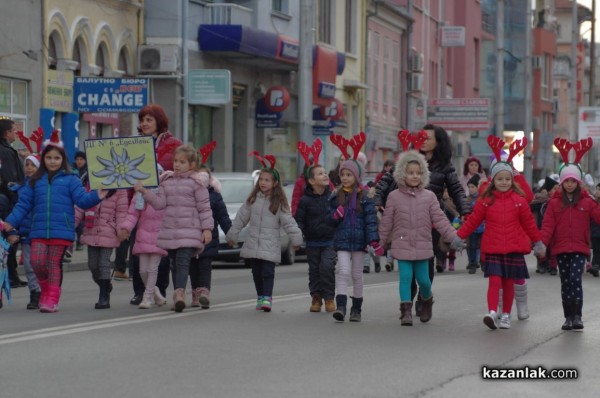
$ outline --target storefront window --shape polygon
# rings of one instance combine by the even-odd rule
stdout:
[[[199,148],[214,139],[213,134],[213,110],[211,107],[199,106],[190,106],[190,109],[188,123],[188,129],[189,141],[195,148]]]
[[[27,120],[28,98],[28,85],[27,81],[7,78],[0,78],[0,117],[7,117],[13,120],[17,123],[20,130],[27,131],[26,120]]]

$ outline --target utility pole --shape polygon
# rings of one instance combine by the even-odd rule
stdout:
[[[574,143],[577,139],[577,83],[577,44],[579,37],[577,11],[577,2],[574,0],[572,3],[572,15],[571,22],[572,26],[571,37],[571,71],[570,94],[570,112],[569,135],[569,140]]]
[[[525,149],[524,176],[527,182],[532,186],[532,144],[531,140],[532,124],[532,9],[531,0],[526,0],[526,5],[527,11],[525,31],[525,67],[524,69],[525,77],[524,81],[525,85],[525,94],[524,98],[525,102],[524,135],[529,141],[529,142]]]
[[[596,66],[595,53],[595,25],[596,21],[595,17],[596,9],[596,0],[592,0],[591,31],[591,36],[590,59],[590,67],[589,90],[589,97],[588,106],[595,106],[595,70]]]
[[[497,16],[496,39],[496,136],[503,137],[504,127],[504,49],[504,0],[498,0],[497,5]]]
[[[181,112],[182,118],[182,140],[183,144],[187,144],[189,140],[189,130],[188,132],[189,125],[188,120],[189,116],[188,93],[188,88],[189,54],[187,45],[188,41],[188,26],[189,4],[189,0],[182,0],[181,14],[181,24],[182,62],[182,72],[181,87],[182,99],[181,104],[182,108]]]
[[[300,31],[300,48],[299,71],[299,96],[298,100],[299,106],[299,123],[298,140],[310,143],[312,140],[312,99],[313,95],[312,82],[313,46],[315,41],[314,4],[314,0],[301,0]],[[303,162],[299,160],[297,164],[298,175],[301,175],[303,167]]]

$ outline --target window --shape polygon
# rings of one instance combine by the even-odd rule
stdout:
[[[275,11],[285,14],[289,14],[290,13],[289,8],[289,0],[272,0],[272,10]]]
[[[355,0],[346,0],[345,19],[345,53],[356,53],[356,36],[358,31],[355,27],[355,13],[357,8],[355,5]]]
[[[189,137],[189,141],[197,148],[201,147],[213,139],[213,108],[206,106],[190,106],[189,111],[188,125]]]
[[[331,0],[318,0],[318,7],[319,31],[318,40],[328,44],[332,44],[332,23],[333,25],[332,16],[332,7]]]
[[[28,98],[28,82],[23,80],[4,78],[0,78],[0,117],[7,117],[13,120],[23,128],[23,131],[27,131],[26,120],[27,120]]]
[[[540,70],[541,98],[545,100],[550,100],[549,91],[549,72],[548,74],[549,68],[549,62],[550,60],[546,53],[542,56],[540,56]]]
[[[475,89],[479,89],[479,82],[480,60],[480,46],[479,39],[474,39],[474,48],[475,56],[474,58],[475,62],[473,70],[473,86]]]
[[[378,77],[380,72],[379,69],[379,44],[380,36],[378,32],[373,32],[373,39],[371,43],[372,49],[372,67],[371,69],[372,83],[370,86],[372,93],[373,109],[375,117],[377,115],[379,99],[379,81]]]
[[[399,85],[400,79],[400,66],[399,62],[400,44],[396,41],[392,41],[392,60],[391,65],[392,69],[391,84],[391,92],[392,116],[392,120],[396,121],[399,113],[400,89]]]

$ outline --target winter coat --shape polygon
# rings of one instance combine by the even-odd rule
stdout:
[[[327,187],[321,195],[314,192],[311,186],[307,185],[299,202],[295,217],[297,223],[304,236],[307,247],[321,246],[332,243],[335,230],[335,228],[329,217],[329,199],[332,193]]]
[[[527,200],[522,196],[511,190],[504,192],[493,190],[493,198],[481,198],[476,203],[472,213],[457,232],[460,239],[465,239],[478,228],[484,220],[486,223],[481,242],[481,253],[488,254],[503,254],[516,253],[527,254],[531,252],[532,243],[540,240],[541,236],[537,228]]]
[[[373,242],[379,242],[379,238],[375,205],[372,199],[367,197],[366,191],[362,190],[357,202],[360,202],[361,211],[356,213],[356,218],[354,226],[350,217],[345,215],[341,220],[333,220],[333,215],[338,207],[337,191],[334,191],[329,200],[330,206],[330,217],[336,228],[334,236],[334,249],[337,251],[361,251]],[[346,203],[349,203],[351,193],[346,193]],[[347,205],[344,210],[347,212]]]
[[[25,185],[19,192],[19,199],[15,207],[6,220],[11,225],[20,225],[29,213],[32,213],[31,231],[29,235],[30,239],[60,239],[73,241],[75,237],[75,205],[82,209],[86,209],[94,206],[101,202],[97,191],[86,191],[77,175],[60,170],[49,183],[48,174],[44,173],[33,188],[30,184]]]
[[[124,229],[130,233],[137,224],[137,228],[135,236],[135,240],[132,251],[133,255],[148,254],[156,254],[162,256],[166,256],[167,252],[163,249],[157,246],[157,241],[163,218],[164,210],[156,210],[146,202],[142,210],[136,209],[135,200],[131,200],[126,218],[118,227],[119,230]]]
[[[442,203],[444,189],[447,189],[450,197],[454,203],[459,213],[462,215],[468,214],[470,209],[466,202],[466,196],[454,167],[451,163],[444,165],[439,161],[431,158],[428,162],[428,166],[430,173],[430,180],[429,184],[426,188],[433,192],[436,196],[439,202]]]
[[[397,188],[397,184],[392,173],[387,171],[378,181],[375,186],[375,191],[373,199],[375,206],[380,206],[385,207],[388,195]]]
[[[251,258],[260,259],[277,263],[281,262],[281,248],[280,229],[283,228],[288,235],[292,246],[300,246],[302,242],[302,233],[298,227],[289,210],[279,209],[274,215],[269,209],[270,199],[261,192],[258,192],[254,203],[250,205],[247,201],[240,207],[232,224],[231,228],[227,234],[227,240],[237,242],[239,233],[243,227],[249,224],[248,234],[240,252],[241,258]]]
[[[209,193],[209,197],[213,218],[214,227],[212,231],[212,240],[209,244],[205,245],[204,251],[201,253],[200,257],[215,257],[218,255],[219,241],[219,232],[218,227],[219,225],[225,234],[226,234],[231,227],[232,223],[229,217],[226,205],[221,194],[221,185],[217,178],[211,176],[208,189]]]
[[[159,134],[155,141],[155,150],[157,157],[158,163],[162,166],[165,171],[173,171],[173,166],[174,152],[176,148],[183,144],[181,141],[173,136],[171,132],[167,131],[166,132]],[[161,152],[161,148],[163,149]]]
[[[460,182],[464,192],[467,197],[468,195],[468,181],[474,176],[468,173],[469,174],[465,175],[464,174],[459,176],[459,182]],[[480,178],[480,182],[487,180],[487,178],[486,174],[482,172],[483,173],[478,173],[478,174]]]
[[[391,243],[391,253],[393,258],[404,260],[419,260],[428,259],[434,256],[432,241],[432,224],[434,224],[444,240],[450,242],[456,237],[456,232],[441,209],[437,198],[434,193],[424,188],[429,184],[429,173],[425,159],[413,151],[403,152],[395,168],[394,177],[398,188],[389,194],[383,216],[379,224],[379,234],[381,241],[385,244]],[[405,182],[407,164],[411,161],[417,161],[425,172],[421,175],[421,182],[418,187],[408,187]]]
[[[524,192],[526,201],[531,204],[534,199],[534,194],[530,186],[525,178],[522,174],[518,174],[513,177],[515,182]],[[479,190],[478,189],[479,194],[483,193],[491,181],[491,177],[480,183]]]
[[[202,236],[204,230],[212,231],[214,227],[208,192],[208,178],[204,174],[191,170],[184,173],[175,173],[171,171],[166,171],[162,174],[158,194],[146,189],[143,196],[146,201],[157,210],[165,210],[157,242],[158,246],[166,250],[191,247],[196,248],[202,251],[204,247]]]
[[[17,199],[17,195],[15,191],[8,189],[9,183],[23,184],[25,177],[22,161],[17,152],[5,138],[0,138],[0,195],[5,195],[7,198],[9,203],[8,208],[2,209],[4,215],[9,214],[16,203]]]
[[[600,223],[600,205],[585,191],[581,189],[581,195],[577,204],[573,206],[565,207],[562,202],[562,190],[556,190],[549,202],[545,212],[541,230],[542,240],[546,246],[552,245],[552,255],[571,253],[581,253],[590,256],[590,250],[591,240],[590,233],[590,219],[597,223]]]
[[[12,225],[18,231],[19,241],[26,244],[30,243],[29,234],[30,234],[32,217],[32,213],[30,211],[21,222],[20,225]],[[20,185],[21,184],[16,184],[12,185],[9,189],[18,193],[18,191],[22,189],[25,185],[29,184],[29,179],[26,177],[24,184]]]
[[[127,192],[124,190],[117,190],[114,194],[109,197],[107,196],[99,205],[95,207],[92,225],[85,225],[81,237],[81,243],[92,247],[115,248],[120,246],[120,242],[117,236],[118,230],[117,226],[124,221],[127,215],[128,203]],[[83,217],[84,211],[76,207],[76,227]]]

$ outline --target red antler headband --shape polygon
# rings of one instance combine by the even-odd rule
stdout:
[[[43,141],[43,130],[40,126],[38,129],[33,131],[30,137],[24,135],[23,131],[17,131],[17,135],[27,148],[32,154],[41,152],[41,149]],[[36,143],[36,149],[35,151],[31,145],[31,141]]]
[[[346,160],[350,159],[350,156],[348,152],[348,147],[351,147],[353,150],[352,159],[357,160],[360,150],[366,141],[366,136],[364,132],[360,132],[352,137],[350,140],[345,139],[342,135],[330,134],[330,141],[339,148],[343,155]]]
[[[266,170],[272,173],[276,181],[280,181],[279,173],[275,167],[276,162],[276,158],[271,154],[262,156],[257,150],[250,152],[249,156],[255,156],[262,165],[264,170]],[[265,160],[269,162],[271,166],[267,166]]]
[[[428,139],[428,134],[424,130],[420,130],[416,135],[412,135],[408,130],[404,129],[398,132],[398,138],[402,145],[404,151],[409,151],[411,143],[414,150],[419,151],[422,146]]]
[[[307,166],[316,166],[318,163],[319,157],[322,150],[322,142],[318,137],[310,147],[304,141],[298,141],[297,148],[299,152],[305,161]],[[312,153],[312,162],[310,156]]]
[[[575,143],[572,143],[565,139],[556,137],[554,141],[554,146],[558,149],[560,154],[563,161],[563,166],[562,164],[559,170],[559,175],[567,167],[571,165],[576,166],[583,177],[583,173],[584,174],[579,164],[584,154],[588,152],[591,148],[593,144],[593,141],[591,137],[585,138],[587,139],[582,139]],[[569,161],[569,153],[571,149],[574,149],[576,155],[574,161],[572,162]]]
[[[208,158],[214,150],[216,148],[217,142],[213,140],[199,149],[199,153],[201,154],[202,158],[202,164],[206,164]]]

